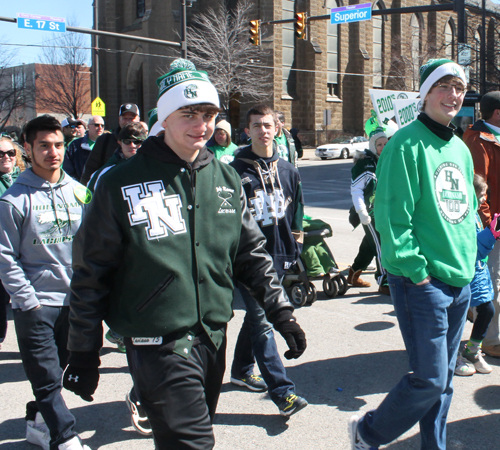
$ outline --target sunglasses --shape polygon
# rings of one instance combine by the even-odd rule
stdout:
[[[133,144],[138,145],[142,145],[143,141],[144,140],[132,139],[122,139],[122,141],[125,145],[129,145]]]
[[[91,124],[94,125],[96,127],[104,127],[104,124],[98,123],[96,124]]]
[[[5,152],[4,151],[0,151],[0,159],[5,158],[3,157],[9,156],[10,158],[14,158],[16,155],[16,151],[13,149]]]

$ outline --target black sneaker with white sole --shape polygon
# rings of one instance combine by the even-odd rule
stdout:
[[[267,391],[267,386],[263,379],[256,375],[249,375],[249,376],[238,378],[231,376],[230,380],[232,384],[243,387],[245,387],[250,390],[256,392],[263,392]]]
[[[280,415],[285,416],[290,416],[305,408],[309,403],[303,398],[292,393],[290,394],[284,399],[279,402],[278,406],[280,413]]]
[[[152,431],[150,423],[148,418],[142,406],[139,401],[134,401],[131,397],[130,393],[127,393],[125,400],[131,414],[131,422],[136,431],[143,435],[148,436],[152,436]]]

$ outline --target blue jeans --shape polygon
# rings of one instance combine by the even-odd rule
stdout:
[[[376,447],[391,442],[419,422],[421,438],[421,448],[427,450],[446,449],[446,420],[453,393],[453,386],[452,382],[458,349],[464,326],[470,299],[470,286],[462,288],[452,287],[432,277],[430,284],[418,286],[405,277],[388,274],[388,279],[391,295],[408,356],[411,372],[403,377],[399,383],[392,389],[377,409],[367,413],[359,425],[359,433],[368,444]]]
[[[262,376],[268,387],[268,391],[271,398],[276,404],[295,391],[295,384],[286,376],[286,370],[280,358],[274,336],[272,325],[267,321],[264,310],[243,286],[239,285],[238,289],[245,304],[246,310],[244,321],[237,340],[231,372],[232,377],[243,378],[253,374],[254,364],[256,359]]]
[[[43,417],[51,434],[51,449],[56,450],[59,445],[77,435],[74,431],[75,419],[67,407],[61,394],[63,371],[67,364],[69,353],[67,347],[69,325],[68,316],[70,307],[57,307],[43,306],[39,309],[24,312],[19,309],[13,309],[16,334],[23,365],[26,375],[31,384],[37,407]]]

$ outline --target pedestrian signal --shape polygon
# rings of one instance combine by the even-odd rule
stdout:
[[[249,40],[252,45],[259,45],[260,43],[260,39],[259,30],[260,20],[253,20],[249,22],[250,28],[250,36]]]
[[[300,12],[295,14],[295,36],[299,39],[306,39],[306,17],[307,17],[305,12]]]

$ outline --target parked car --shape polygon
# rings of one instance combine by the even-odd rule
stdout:
[[[348,137],[344,136],[339,138],[334,139],[332,143],[317,147],[315,155],[323,160],[330,158],[338,158],[345,159],[353,156],[357,149],[358,150],[362,151],[368,148],[368,140],[364,136]]]

